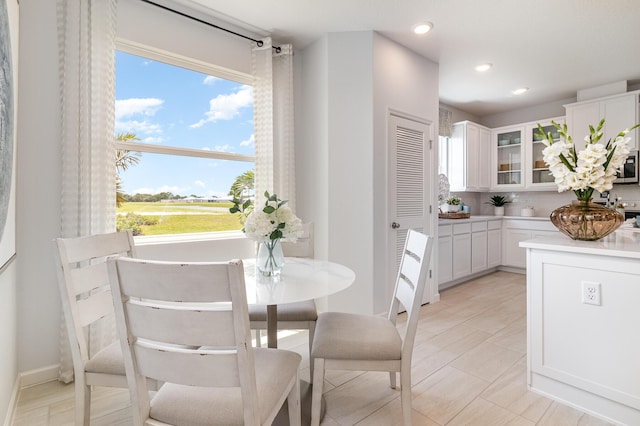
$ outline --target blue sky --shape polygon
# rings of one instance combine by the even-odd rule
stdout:
[[[115,133],[132,132],[144,143],[254,155],[253,132],[253,100],[252,87],[118,51],[116,57],[116,82]],[[127,194],[169,192],[182,195],[226,196],[234,179],[245,171],[253,169],[253,163],[142,153],[140,162],[121,174],[123,192]]]

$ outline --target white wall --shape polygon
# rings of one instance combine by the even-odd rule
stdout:
[[[386,312],[389,307],[389,298],[394,283],[389,281],[389,263],[387,250],[389,246],[390,224],[387,213],[388,209],[387,178],[387,160],[388,117],[390,109],[423,120],[430,121],[434,140],[430,164],[426,165],[427,173],[431,174],[432,188],[437,181],[437,139],[439,119],[438,87],[439,81],[438,75],[439,71],[437,64],[416,54],[381,35],[376,33],[374,39],[374,83],[373,124],[374,128],[373,143],[373,165],[374,171],[372,193],[373,200],[374,222],[372,230],[374,253],[373,252],[374,313]],[[432,227],[424,231],[435,236],[435,228],[434,224],[437,219],[434,214]],[[430,203],[435,204],[435,198]]]
[[[305,175],[298,187],[298,206],[303,215],[310,215],[316,224],[317,255],[347,265],[356,272],[356,282],[350,288],[329,298],[329,308],[333,310],[380,314],[388,309],[387,250],[388,233],[386,180],[387,168],[387,120],[390,109],[431,121],[437,134],[438,110],[438,68],[436,64],[421,57],[376,33],[366,32],[331,33],[302,51],[302,91],[300,102],[303,118],[297,140],[297,157]]]
[[[20,44],[20,77],[19,98],[17,187],[18,199],[17,237],[18,313],[18,370],[22,372],[56,364],[58,360],[58,340],[61,311],[53,261],[51,239],[57,235],[59,230],[60,192],[60,148],[58,144],[60,130],[56,16],[56,2],[42,2],[35,0],[22,0],[20,4],[21,37]]]

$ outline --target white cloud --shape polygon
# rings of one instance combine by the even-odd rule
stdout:
[[[146,121],[147,120],[141,121],[134,120],[126,121],[119,121],[117,119],[114,125],[116,132],[130,132],[138,134],[157,134],[162,133],[162,129],[160,125]]]
[[[210,109],[205,114],[205,118],[189,126],[192,128],[196,128],[201,127],[208,122],[215,122],[221,120],[231,120],[239,114],[239,110],[252,104],[253,100],[253,88],[250,86],[244,85],[235,93],[223,95],[219,95],[215,98],[210,100],[209,105]]]
[[[219,152],[230,152],[231,148],[232,147],[228,144],[224,144],[226,145],[219,145],[215,146],[213,150]]]
[[[143,139],[142,138],[142,143],[153,144],[161,144],[166,140],[162,137],[154,137],[150,136]]]
[[[253,133],[249,138],[248,140],[242,141],[240,142],[240,146],[253,146],[255,142],[255,136]]]
[[[115,116],[116,120],[140,114],[146,116],[153,116],[165,101],[157,98],[129,98],[131,99],[116,100],[115,105]]]
[[[205,188],[206,184],[202,181],[201,180],[197,180],[193,183],[198,187],[203,188]]]
[[[209,85],[213,85],[216,81],[220,80],[220,78],[209,75],[203,80],[203,82],[204,84]]]

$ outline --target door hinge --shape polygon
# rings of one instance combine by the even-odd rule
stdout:
[[[432,271],[430,268],[429,273],[429,278],[432,278]]]
[[[430,139],[429,142],[429,148],[431,151],[433,144],[433,140]]]
[[[429,214],[432,214],[432,205],[429,205]]]

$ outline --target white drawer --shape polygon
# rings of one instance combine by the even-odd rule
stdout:
[[[452,225],[440,225],[438,228],[438,235],[441,236],[448,236],[452,235]]]
[[[465,223],[461,224],[457,224],[453,225],[453,234],[456,235],[460,234],[469,233],[471,232],[471,224],[469,223]]]
[[[487,222],[485,221],[482,221],[478,222],[472,222],[472,232],[476,232],[485,231],[487,230]]]
[[[489,230],[500,229],[502,228],[502,219],[498,220],[492,220],[487,222],[488,228]]]

